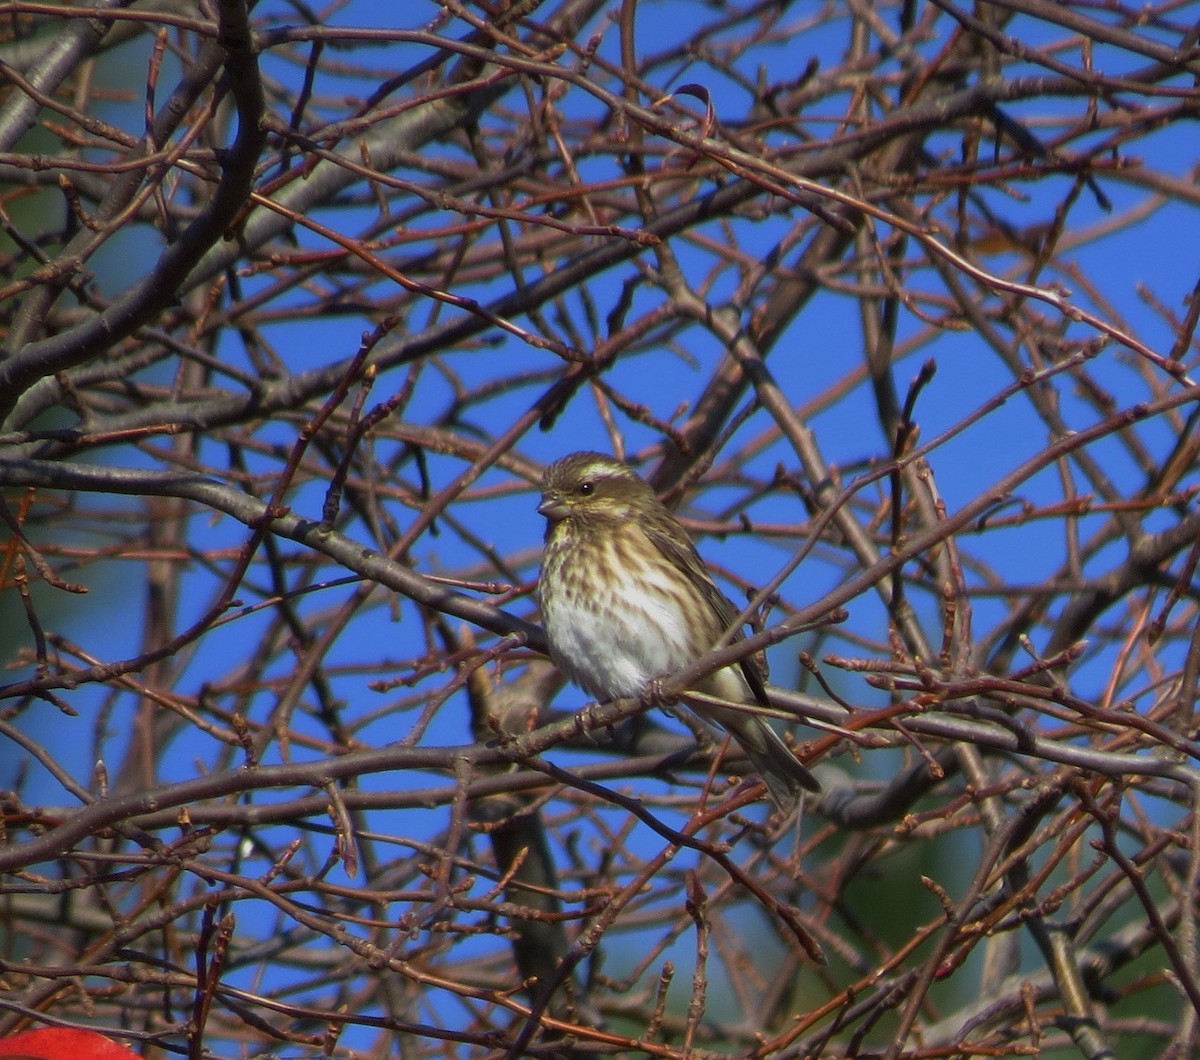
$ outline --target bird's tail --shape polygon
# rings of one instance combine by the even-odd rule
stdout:
[[[769,796],[779,810],[789,811],[795,808],[802,791],[821,792],[820,784],[813,775],[796,757],[776,731],[763,718],[744,712],[707,706],[705,713],[726,728],[742,748],[766,784]]]
[[[753,741],[747,740],[741,732],[734,734],[766,784],[769,795],[777,808],[786,812],[794,809],[803,790],[818,794],[821,789],[819,783],[810,771],[799,761],[772,727],[760,718],[750,718],[754,728]]]

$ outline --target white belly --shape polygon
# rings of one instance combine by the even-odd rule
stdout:
[[[599,593],[583,607],[559,597],[543,602],[544,620],[552,642],[555,663],[574,681],[598,699],[638,696],[652,678],[663,676],[682,668],[699,657],[689,645],[681,609],[675,600],[651,579],[643,591],[630,591],[626,583],[610,593]]]

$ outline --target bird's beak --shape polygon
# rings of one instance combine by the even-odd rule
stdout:
[[[544,494],[537,508],[538,513],[543,515],[552,523],[566,518],[569,513],[569,507],[556,494]]]

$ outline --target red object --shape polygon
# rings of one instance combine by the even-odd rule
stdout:
[[[43,1028],[0,1039],[0,1057],[20,1057],[29,1060],[140,1060],[134,1052],[95,1031],[66,1028]]]

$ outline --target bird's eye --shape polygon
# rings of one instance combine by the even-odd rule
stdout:
[[[579,495],[586,496],[591,495],[595,489],[594,483],[589,481],[580,483],[577,488],[577,492]]]

